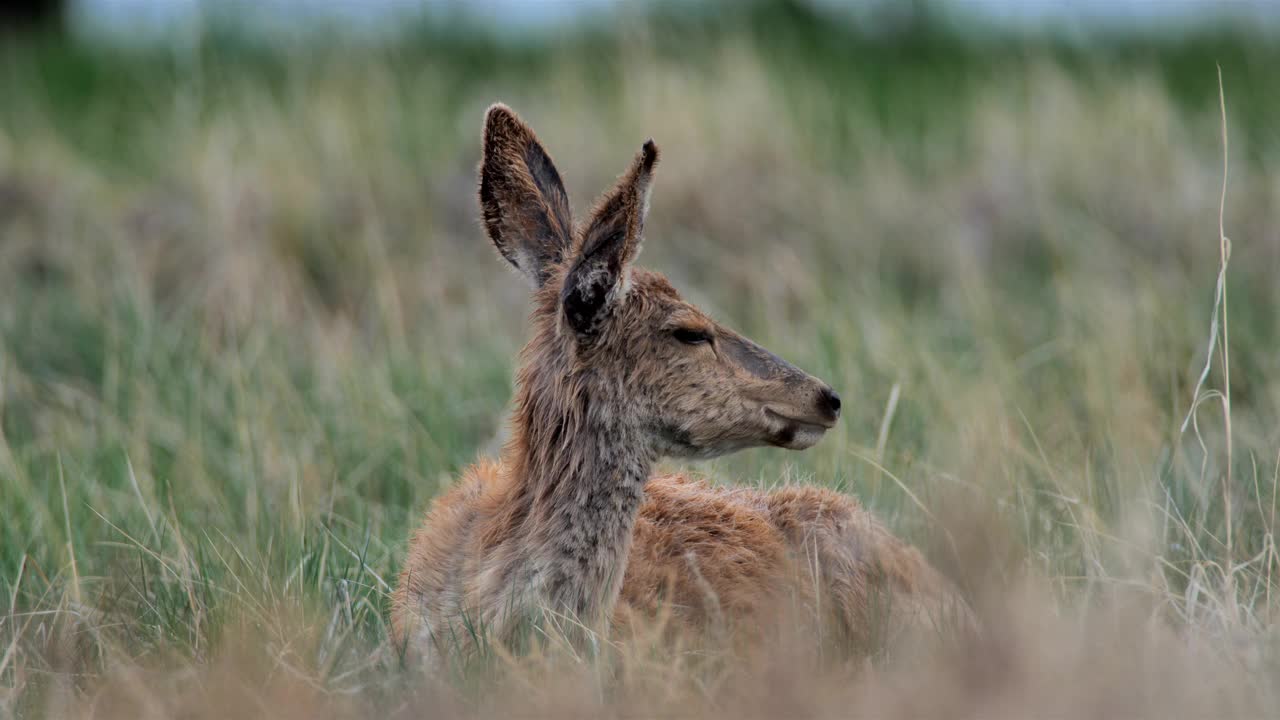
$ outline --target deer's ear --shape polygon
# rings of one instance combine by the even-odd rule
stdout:
[[[484,124],[483,157],[480,168],[479,195],[485,229],[498,251],[538,288],[544,284],[553,266],[562,261],[571,244],[572,222],[568,199],[558,171],[530,128],[505,105],[495,104],[487,111]]]
[[[625,295],[627,268],[639,251],[648,204],[651,180],[659,155],[656,145],[650,140],[643,145],[630,167],[613,188],[599,200],[583,235],[580,249],[566,278],[561,293],[562,305],[568,322],[580,335],[594,334],[608,315],[611,306]]]

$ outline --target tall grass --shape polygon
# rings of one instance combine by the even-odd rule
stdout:
[[[1280,460],[1280,298],[1275,137],[1263,122],[1231,127],[1231,192],[1226,194],[1217,100],[1168,83],[1158,56],[1093,68],[1047,53],[1019,52],[1008,66],[955,61],[941,90],[910,60],[863,71],[856,50],[796,48],[782,24],[775,42],[741,27],[680,56],[666,52],[661,34],[449,55],[365,48],[253,57],[209,51],[165,61],[37,46],[6,48],[0,66],[8,100],[0,109],[0,523],[0,706],[3,716],[334,716],[392,713],[769,714],[1258,714],[1275,710],[1275,508]],[[591,661],[549,648],[441,684],[404,669],[386,643],[386,598],[421,510],[498,432],[524,327],[525,290],[484,245],[472,197],[481,110],[496,98],[514,105],[541,133],[582,209],[650,135],[665,149],[643,260],[721,318],[842,390],[847,420],[819,446],[800,455],[760,449],[695,468],[732,483],[816,482],[854,493],[954,577],[983,614],[989,631],[973,648],[894,648],[865,666],[808,670],[803,643],[749,667],[659,648],[626,647]],[[1230,379],[1221,377],[1222,418],[1206,412],[1196,375],[1214,317],[1214,266],[1223,268],[1219,371],[1227,371],[1226,295],[1231,294]],[[1226,100],[1256,118],[1269,99],[1234,86],[1228,64]],[[1234,228],[1230,275],[1224,224]],[[1179,432],[1189,410],[1195,434]]]

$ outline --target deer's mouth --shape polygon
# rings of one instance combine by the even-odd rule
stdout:
[[[803,419],[786,415],[767,407],[764,412],[772,427],[768,440],[769,444],[782,448],[798,450],[809,448],[818,442],[827,430],[834,426],[834,422],[827,420]]]

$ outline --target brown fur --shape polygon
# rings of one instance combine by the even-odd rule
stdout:
[[[719,324],[685,301],[661,275],[631,266],[639,248],[658,149],[648,141],[613,189],[602,197],[583,226],[575,227],[558,172],[530,129],[504,106],[496,105],[487,112],[479,194],[486,229],[497,250],[534,285],[533,336],[522,352],[511,432],[500,462],[481,461],[433,505],[413,539],[394,599],[393,634],[410,650],[430,657],[449,646],[467,648],[474,628],[507,642],[523,619],[546,611],[594,626],[669,612],[678,627],[758,629],[784,604],[809,608],[857,641],[867,641],[880,593],[897,593],[906,607],[932,612],[952,593],[919,553],[891,535],[852,499],[824,488],[788,487],[772,492],[717,487],[681,476],[650,477],[659,457],[709,457],[761,444],[802,450],[816,442],[839,418],[839,398],[828,386]]]

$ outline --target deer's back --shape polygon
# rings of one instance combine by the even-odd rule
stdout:
[[[618,618],[624,626],[637,612],[654,617],[665,608],[676,625],[698,627],[723,621],[731,629],[751,636],[785,617],[788,622],[809,620],[835,627],[855,642],[870,642],[869,634],[885,623],[876,613],[886,612],[886,596],[898,596],[895,622],[924,615],[941,616],[941,607],[955,603],[951,587],[914,548],[893,535],[853,498],[826,488],[796,485],[770,490],[713,485],[679,475],[653,477],[647,485],[620,598]]]

